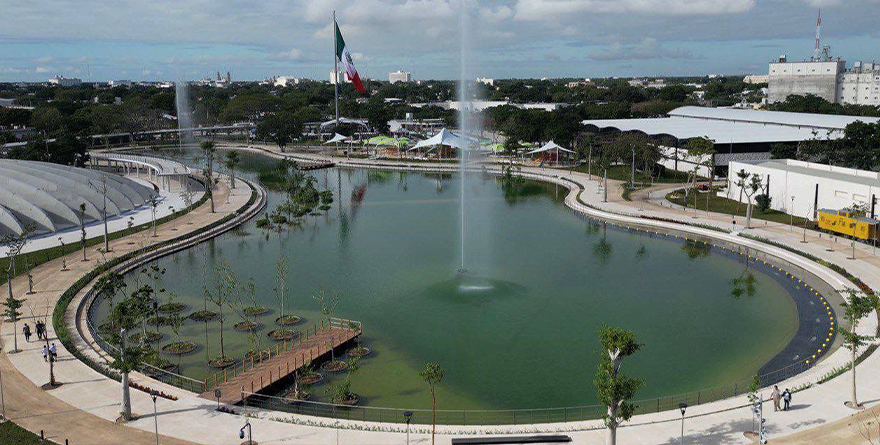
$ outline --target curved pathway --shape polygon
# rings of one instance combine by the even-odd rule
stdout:
[[[37,385],[46,382],[46,367],[34,349],[1,359],[4,375],[22,372],[35,386],[25,389],[22,394],[38,393],[39,397],[54,397],[98,418],[113,419],[118,408],[119,383],[100,375],[59,349],[60,360],[56,368],[58,377],[67,384],[48,393],[41,392]],[[277,416],[298,425],[267,419],[251,418],[256,439],[262,443],[317,443],[404,444],[406,437],[400,425],[382,425],[253,412],[256,417]],[[212,444],[238,444],[237,432],[244,419],[214,411],[212,405],[189,393],[149,381],[148,385],[179,397],[178,401],[158,400],[160,431],[174,438]],[[773,437],[844,419],[852,413],[841,405],[848,395],[848,375],[796,394],[794,405],[797,409],[784,413],[773,413],[768,405],[768,429]],[[751,414],[744,408],[745,398],[739,397],[690,408],[685,423],[685,432],[691,443],[749,443],[741,436],[743,431],[751,428]],[[574,182],[585,191],[575,190],[568,195],[567,203],[574,208],[601,217],[626,223],[684,229],[676,224],[645,220],[639,215],[657,211],[645,209],[641,213],[628,202],[599,203],[596,185],[581,174],[529,168],[524,171],[529,174],[560,176],[549,180],[562,183]],[[438,443],[449,443],[452,436],[477,433],[488,434],[576,430],[569,433],[577,443],[605,443],[600,421],[525,427],[440,427]],[[620,443],[678,443],[680,415],[675,411],[639,416],[619,431]],[[871,263],[861,258],[848,262],[841,260],[839,252],[828,252],[820,245],[807,244],[798,248],[842,264],[873,287],[880,288],[880,273]],[[880,399],[880,386],[874,376],[880,375],[880,354],[874,354],[861,365],[860,396],[874,404]],[[38,286],[38,294],[29,299],[32,304],[36,304],[48,294],[63,292],[65,274],[59,274],[60,259],[44,265]],[[91,439],[106,428],[152,430],[154,420],[148,416],[120,427],[107,421],[89,428],[63,430],[82,434],[72,443],[97,443]],[[776,249],[779,256],[787,255],[838,288],[846,285],[839,276],[782,249]],[[784,384],[794,386],[799,378],[805,381],[816,380],[818,372],[828,370],[843,351],[838,351],[807,373]],[[132,392],[135,413],[147,413],[153,408],[149,396],[139,391]],[[452,165],[413,163],[408,166],[398,166],[382,161],[382,168],[398,167],[415,169],[456,168]],[[377,167],[375,161],[332,158],[342,166]],[[720,225],[718,221],[684,220],[689,217],[669,211],[654,216],[704,224]],[[755,234],[793,245],[797,242],[774,232],[756,229]],[[431,440],[423,426],[415,427],[411,443],[425,443]],[[725,235],[705,229],[683,228],[690,232],[717,238]],[[11,343],[11,325],[4,323],[2,329],[4,345]],[[28,423],[27,417],[21,417],[20,424],[33,431],[40,422]],[[740,244],[759,244],[730,234],[726,235]],[[876,329],[876,318],[863,324],[866,330]],[[138,434],[132,434],[125,442],[138,443]],[[327,159],[316,155],[296,155],[316,160]],[[13,284],[20,290],[25,284],[18,278]],[[596,208],[585,207],[578,199],[579,194],[581,199]],[[184,224],[183,217],[168,224]],[[19,412],[32,412],[25,405]],[[339,430],[319,426],[340,426]],[[764,245],[763,250],[774,250]]]

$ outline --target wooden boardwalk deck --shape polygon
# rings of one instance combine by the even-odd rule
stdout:
[[[221,393],[220,402],[227,404],[237,404],[243,402],[243,392],[256,393],[278,381],[291,375],[311,361],[315,361],[329,354],[331,350],[356,338],[362,333],[361,323],[335,318],[331,318],[301,332],[298,338],[291,341],[277,342],[275,347],[267,350],[265,356],[245,360],[207,377],[205,381],[205,391],[199,397],[216,401],[215,390],[219,389]]]

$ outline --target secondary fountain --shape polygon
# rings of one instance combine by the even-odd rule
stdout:
[[[183,131],[181,130],[193,128],[192,123],[192,111],[190,107],[188,88],[188,84],[185,80],[180,80],[175,83],[175,101],[177,116],[179,135],[179,145],[184,146],[194,141],[192,131]]]

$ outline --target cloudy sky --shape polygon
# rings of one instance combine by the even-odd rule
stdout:
[[[822,7],[824,44],[832,45],[832,52],[851,62],[860,59],[870,61],[880,55],[880,0],[487,0],[449,0],[38,0],[0,0],[0,81],[43,80],[56,74],[95,80],[124,79],[197,79],[218,71],[231,71],[234,79],[259,79],[278,74],[326,79],[333,60],[331,13],[336,9],[340,26],[362,76],[383,78],[396,69],[411,71],[416,79],[454,78],[459,71],[461,9],[465,9],[473,74],[488,77],[575,77],[767,73],[767,61],[785,52],[793,60],[811,56],[816,12]]]

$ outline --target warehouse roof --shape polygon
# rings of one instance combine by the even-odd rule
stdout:
[[[668,135],[683,140],[698,137],[707,137],[719,144],[726,144],[794,142],[811,139],[815,137],[835,139],[842,137],[842,130],[849,124],[859,120],[871,123],[880,121],[880,118],[871,118],[852,116],[827,115],[721,108],[711,108],[687,106],[671,110],[667,118],[591,120],[586,120],[581,123],[603,129],[615,129],[619,131],[638,131],[651,136]]]
[[[824,129],[842,130],[848,125],[857,121],[872,123],[879,122],[880,118],[853,116],[820,114],[785,112],[748,109],[714,108],[691,106],[683,106],[668,112],[669,116],[738,122],[768,124],[799,127],[806,127]]]
[[[829,179],[876,187],[880,187],[880,173],[871,171],[853,169],[788,159],[778,159],[774,160],[752,161],[733,161],[732,163],[738,163],[759,166],[764,168],[775,169],[792,173],[796,173],[812,177]]]

